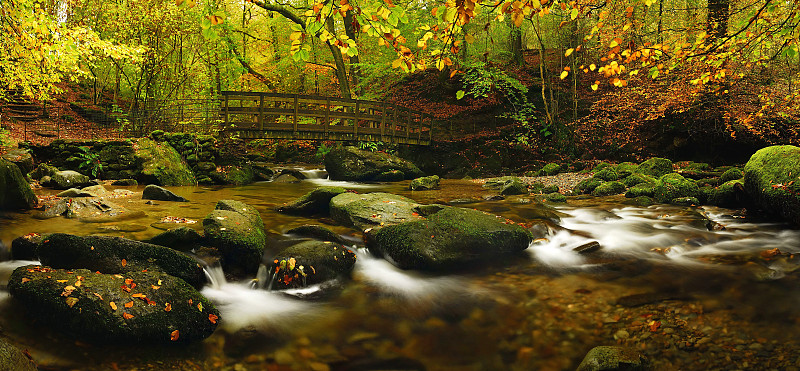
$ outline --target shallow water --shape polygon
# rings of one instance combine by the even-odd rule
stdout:
[[[342,226],[328,226],[350,240],[358,259],[351,279],[284,293],[253,289],[264,285],[265,277],[252,277],[258,281],[227,282],[219,267],[206,268],[212,282],[202,291],[221,311],[220,329],[207,341],[186,347],[131,345],[104,346],[81,344],[25,319],[23,310],[0,289],[0,335],[27,351],[46,369],[185,369],[368,370],[372,369],[481,370],[572,370],[593,346],[617,344],[636,348],[648,355],[655,369],[784,369],[800,366],[800,345],[790,329],[800,323],[800,296],[796,290],[800,231],[778,224],[759,223],[722,208],[696,209],[666,206],[644,208],[625,206],[622,198],[572,200],[553,211],[529,197],[466,204],[531,226],[544,217],[557,219],[546,239],[537,240],[520,256],[446,275],[432,275],[400,270],[362,248],[360,234]],[[341,185],[361,192],[382,191],[405,195],[425,204],[463,198],[479,198],[488,193],[469,181],[444,181],[441,191],[408,192],[408,182],[389,184],[358,184],[325,180],[319,171],[304,171],[310,179],[297,184],[258,183],[242,187],[180,187],[171,189],[191,202],[149,205],[134,197],[114,201],[147,216],[117,223],[82,223],[67,219],[37,220],[32,213],[8,214],[0,220],[0,240],[8,246],[13,238],[32,232],[112,235],[145,240],[176,224],[162,223],[164,217],[180,217],[198,221],[188,226],[202,229],[202,219],[219,199],[235,199],[251,204],[260,211],[270,234],[265,260],[297,239],[283,233],[302,224],[321,224],[319,220],[278,214],[274,208],[321,185]],[[14,268],[30,262],[0,262],[0,287]],[[595,253],[580,254],[572,250],[594,240],[603,247]],[[725,226],[726,230],[708,231],[706,217]]]

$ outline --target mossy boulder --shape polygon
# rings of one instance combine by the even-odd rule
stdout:
[[[142,169],[139,176],[139,182],[143,184],[154,184],[162,186],[177,186],[196,185],[197,183],[193,174],[178,152],[167,143],[161,142],[156,142],[147,138],[141,138],[134,144],[135,156]]]
[[[41,235],[37,233],[31,233],[18,237],[11,241],[11,256],[12,260],[38,260],[38,250],[42,243],[46,238],[47,235]]]
[[[673,164],[671,160],[663,158],[654,157],[647,160],[643,162],[636,168],[635,172],[636,172],[655,177],[660,177],[664,175],[672,172],[672,168]]]
[[[552,163],[548,163],[542,168],[541,173],[543,175],[551,176],[559,173],[562,171],[562,167],[560,164]]]
[[[723,207],[732,208],[740,207],[746,204],[748,199],[748,196],[745,190],[744,179],[738,179],[736,180],[732,180],[718,187],[711,189],[706,196],[706,203],[712,205]]]
[[[487,180],[483,187],[486,188],[498,191],[502,195],[511,195],[526,194],[528,193],[528,189],[524,182],[520,178],[512,176],[503,176],[505,177],[492,178]]]
[[[266,243],[266,235],[264,226],[260,216],[255,208],[247,204],[231,200],[223,200],[218,203],[215,209],[204,218],[203,227],[206,239],[211,246],[217,247],[222,256],[223,267],[228,271],[236,275],[255,274],[261,261]]]
[[[20,170],[16,165],[4,159],[0,159],[0,210],[10,210],[31,209],[37,205],[38,200],[33,191]]]
[[[346,192],[346,189],[339,187],[326,187],[317,188],[290,203],[278,207],[278,211],[290,214],[301,215],[328,214],[330,209],[330,202],[333,197]]]
[[[51,176],[51,180],[49,184],[52,188],[64,190],[71,188],[81,188],[92,184],[89,177],[75,171],[69,170],[60,171]]]
[[[623,179],[622,182],[626,187],[632,187],[644,183],[655,183],[657,179],[647,175],[635,173],[628,176]]]
[[[8,151],[2,155],[2,158],[17,165],[17,166],[24,175],[34,170],[34,163],[33,158],[29,150],[25,149],[19,148],[17,149],[13,149]]]
[[[0,371],[36,371],[37,369],[36,365],[21,350],[8,343],[4,340],[0,338]]]
[[[200,341],[211,335],[216,328],[219,314],[214,305],[183,280],[158,271],[138,271],[121,274],[97,274],[94,270],[80,269],[70,270],[31,265],[18,268],[13,272],[9,281],[9,289],[13,298],[25,306],[27,314],[39,322],[58,329],[82,341],[101,343],[147,344],[180,342],[185,343]]]
[[[34,215],[36,218],[45,219],[61,216],[71,219],[76,219],[82,222],[91,223],[101,223],[112,222],[143,217],[146,214],[142,211],[136,211],[125,208],[118,204],[114,203],[102,198],[86,197],[79,198],[66,198],[58,200],[56,203],[48,205],[44,210]]]
[[[615,370],[638,371],[645,371],[650,370],[649,362],[646,356],[636,350],[614,346],[597,346],[589,351],[578,367],[576,371],[608,371]]]
[[[326,241],[335,242],[341,244],[345,244],[346,242],[341,236],[327,228],[319,225],[304,225],[296,227],[286,231],[286,234],[294,235],[302,237],[306,237],[322,241]]]
[[[366,194],[342,193],[332,198],[330,202],[330,217],[346,226],[353,226],[361,230],[369,228],[401,223],[412,220],[421,219],[418,212],[415,208],[420,205],[414,201],[405,197],[387,193],[376,192]]]
[[[688,206],[696,206],[700,205],[700,202],[697,197],[679,197],[681,198],[676,198],[671,200],[670,203],[675,205]]]
[[[598,187],[602,184],[602,181],[593,178],[589,178],[579,182],[573,189],[573,193],[580,194],[590,194]]]
[[[541,187],[541,192],[544,194],[548,194],[555,193],[559,192],[559,187],[556,185],[550,185],[542,188]]]
[[[609,167],[613,167],[614,166],[606,162],[601,162],[595,166],[591,171],[592,173],[596,173],[604,169]]]
[[[269,268],[269,277],[273,278],[269,286],[273,289],[285,289],[302,287],[327,281],[349,274],[352,270],[356,261],[356,255],[341,244],[328,241],[304,241],[284,249],[275,256]]]
[[[628,189],[628,190],[625,194],[625,198],[636,198],[644,196],[653,197],[655,192],[655,184],[651,183],[640,183]]]
[[[28,173],[28,178],[35,180],[40,180],[45,176],[49,176],[52,180],[52,176],[59,171],[56,167],[43,163],[39,163],[34,170]]]
[[[741,179],[745,176],[744,175],[743,171],[737,168],[733,168],[726,170],[720,177],[720,182],[722,183],[726,183],[730,181]]]
[[[188,201],[183,197],[179,196],[172,192],[162,187],[152,184],[145,186],[142,196],[142,199],[151,200],[165,201],[184,202]]]
[[[355,147],[339,147],[331,150],[325,157],[325,165],[331,180],[367,181],[374,180],[380,174],[394,170],[402,172],[404,179],[412,179],[424,176],[417,166],[406,160],[381,152],[372,152],[361,150]]]
[[[597,197],[616,195],[625,192],[626,188],[624,184],[618,181],[611,181],[609,182],[605,182],[600,185],[593,190],[592,193],[593,196],[599,196]]]
[[[448,206],[428,205],[439,211],[427,215],[427,219],[422,219],[372,230],[367,233],[367,246],[370,250],[386,258],[402,269],[443,270],[456,268],[520,252],[526,249],[533,238],[531,232],[500,217],[479,211]]]
[[[172,249],[161,246],[119,237],[97,236],[79,236],[61,233],[49,234],[40,245],[37,252],[42,264],[53,268],[64,269],[75,269],[82,268],[109,274],[115,274],[135,272],[145,270],[158,270],[182,279],[194,287],[202,287],[206,280],[202,267],[192,258]]]
[[[553,192],[546,195],[546,200],[550,202],[559,203],[565,203],[567,200],[566,196],[562,194],[557,192]]]
[[[800,147],[784,145],[767,147],[756,152],[745,165],[744,172],[744,185],[745,189],[752,199],[756,206],[768,213],[784,218],[800,226]]]
[[[248,165],[237,166],[233,165],[221,166],[216,170],[209,172],[208,176],[217,184],[240,185],[246,185],[255,181],[256,177],[254,169]]]
[[[168,247],[180,251],[189,251],[201,245],[203,238],[197,230],[184,226],[183,227],[173,228],[163,232],[151,238],[148,242],[156,245]]]
[[[625,178],[636,172],[639,165],[631,162],[623,162],[614,167],[614,170],[620,175],[620,179]]]
[[[654,191],[654,198],[661,203],[669,203],[674,199],[686,197],[697,197],[699,193],[699,188],[695,182],[685,178],[681,175],[676,173],[671,173],[660,177],[655,186]]]
[[[439,189],[440,179],[436,174],[432,176],[422,177],[414,179],[410,184],[409,189],[413,191],[417,191]]]
[[[373,178],[374,181],[385,182],[396,182],[405,180],[406,178],[405,174],[399,170],[389,170],[379,174]]]
[[[602,170],[594,174],[593,178],[596,179],[603,181],[615,181],[621,179],[620,174],[617,173],[613,168],[609,167]]]

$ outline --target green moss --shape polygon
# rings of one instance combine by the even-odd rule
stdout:
[[[544,194],[548,194],[555,193],[559,192],[559,187],[556,185],[548,185],[550,186],[543,187],[541,191]]]
[[[626,187],[632,187],[644,183],[655,183],[657,179],[647,175],[636,173],[638,174],[632,174],[623,179],[622,182]]]
[[[639,196],[625,201],[624,203],[630,205],[642,207],[645,207],[653,205],[656,203],[654,199],[650,197],[646,196]]]
[[[675,173],[671,173],[663,176],[658,180],[654,189],[654,198],[659,202],[664,203],[668,203],[677,198],[692,197],[696,197],[699,193],[699,187],[692,181],[685,178],[679,174]]]
[[[177,152],[168,143],[159,143],[146,138],[138,140],[134,146],[136,158],[142,163],[142,167],[140,179],[142,184],[155,184],[163,186],[174,186],[195,185],[196,181],[193,174]]]
[[[634,163],[630,162],[624,162],[614,167],[614,170],[619,174],[620,178],[624,178],[629,176],[633,173],[635,172],[638,167],[638,165]]]
[[[305,241],[289,247],[278,253],[274,258],[269,270],[269,276],[273,276],[278,271],[277,279],[269,285],[274,289],[284,289],[300,287],[324,282],[350,273],[356,261],[356,255],[340,244],[326,241]],[[281,269],[282,261],[288,262],[292,258],[296,260],[293,270],[286,263]]]
[[[615,181],[605,182],[603,183],[592,191],[592,196],[608,196],[620,194],[624,192],[626,188],[621,182]]]
[[[35,371],[38,369],[33,362],[20,350],[8,343],[4,340],[0,338],[0,370],[9,371]]]
[[[589,194],[593,192],[596,188],[603,183],[599,180],[591,178],[584,180],[580,182],[574,187],[573,192],[579,194]]]
[[[744,185],[744,179],[738,179],[736,180],[732,180],[716,188],[711,188],[707,194],[706,203],[712,205],[731,208],[742,207],[742,200],[745,196]]]
[[[346,192],[346,189],[339,187],[319,187],[295,200],[278,208],[278,211],[293,214],[303,215],[324,214],[328,214],[330,209],[329,206],[331,199],[335,196]]]
[[[346,226],[353,226],[361,230],[377,226],[401,223],[406,221],[419,219],[418,213],[415,209],[419,204],[408,198],[392,194],[379,192],[366,194],[357,194],[348,192],[337,195],[330,200],[330,217]]]
[[[546,200],[550,202],[561,203],[563,203],[567,201],[567,200],[566,196],[560,193],[556,192],[552,193],[550,193],[546,195]]]
[[[255,274],[263,256],[264,249],[266,245],[266,236],[263,224],[257,225],[247,216],[234,211],[226,210],[214,210],[203,219],[203,227],[206,238],[209,244],[218,248],[223,257],[223,267],[229,272],[239,275]]]
[[[483,187],[499,191],[500,194],[505,195],[528,194],[528,189],[524,182],[520,178],[512,176],[503,176],[505,177],[492,178],[487,180]]]
[[[676,198],[671,200],[670,203],[675,205],[688,206],[696,206],[700,205],[700,201],[695,197],[679,197],[681,198]]]
[[[555,175],[561,172],[562,168],[560,164],[552,163],[548,163],[543,167],[541,171],[543,175],[547,175],[550,176]]]
[[[608,168],[604,169],[594,174],[593,178],[596,179],[603,181],[615,181],[619,179],[620,179],[620,175],[612,168]]]
[[[413,191],[430,190],[439,188],[440,178],[436,175],[431,176],[416,178],[410,183],[409,188]]]
[[[661,158],[650,158],[642,163],[636,168],[636,172],[656,177],[660,177],[664,175],[672,172],[672,167],[673,163],[669,159]]]
[[[629,189],[624,195],[628,198],[637,198],[642,196],[653,197],[654,195],[655,184],[651,183],[642,183],[634,186]]]
[[[30,209],[36,206],[38,200],[33,191],[20,170],[16,165],[4,159],[0,158],[0,210],[9,210]]]
[[[720,178],[720,182],[722,183],[726,183],[733,180],[741,179],[745,176],[744,175],[743,171],[737,168],[732,168],[724,172]]]
[[[613,166],[612,165],[606,162],[602,162],[597,165],[591,170],[592,173],[596,173],[602,170],[611,166]]]
[[[403,181],[406,177],[402,171],[398,170],[390,170],[381,173],[375,176],[373,180],[383,182],[394,182]]]

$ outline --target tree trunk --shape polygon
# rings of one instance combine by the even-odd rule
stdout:
[[[353,85],[355,89],[355,93],[359,96],[363,95],[363,87],[360,86],[361,80],[361,75],[359,67],[360,59],[358,55],[349,58],[351,65],[350,71]],[[352,10],[348,10],[344,18],[345,30],[346,35],[352,40],[357,42],[358,35],[354,17],[353,18]]]
[[[523,53],[522,28],[511,24],[511,40],[512,62],[517,65],[522,66],[524,62]]]
[[[708,0],[707,32],[713,39],[726,37],[729,22],[730,8],[730,0]]]
[[[335,70],[340,86],[340,92],[343,98],[351,98],[351,92],[346,68],[341,51],[338,46],[334,45],[329,42],[327,42],[328,47],[330,50],[334,60]],[[326,21],[326,26],[331,34],[335,34],[333,18],[329,17]]]

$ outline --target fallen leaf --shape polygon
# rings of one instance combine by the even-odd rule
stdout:
[[[177,341],[179,337],[179,330],[174,330],[170,335],[170,340],[173,341]]]
[[[28,278],[22,278],[21,282],[24,283],[30,282],[32,280]]]
[[[67,297],[69,298],[66,298],[66,303],[70,308],[74,306],[79,300],[78,298],[71,297]]]
[[[198,310],[202,312],[203,311],[203,307],[202,303],[198,303],[197,306]]]
[[[61,283],[65,283],[69,280],[56,280],[56,282]]]
[[[127,320],[128,319],[130,319],[134,317],[134,316],[128,313],[123,313],[123,318]]]
[[[131,308],[133,305],[134,304],[133,301],[131,301],[129,302],[124,304],[124,307],[127,308]]]
[[[93,293],[93,295],[97,297],[102,301],[103,299],[101,295],[102,294],[97,293]]]
[[[171,311],[172,307],[171,309],[171,305],[170,303],[166,303],[165,305],[165,309],[163,309],[167,312]]]
[[[113,301],[109,303],[110,307],[113,308],[111,309],[115,311],[117,310],[117,306],[115,302],[114,303]]]
[[[153,290],[157,290],[161,288],[159,287],[161,286],[151,285],[151,287]]]
[[[213,314],[209,314],[208,319],[209,317],[209,321],[213,324],[216,324],[219,317]]]
[[[122,259],[121,261],[121,265],[124,267],[127,266],[127,262],[126,259]]]

